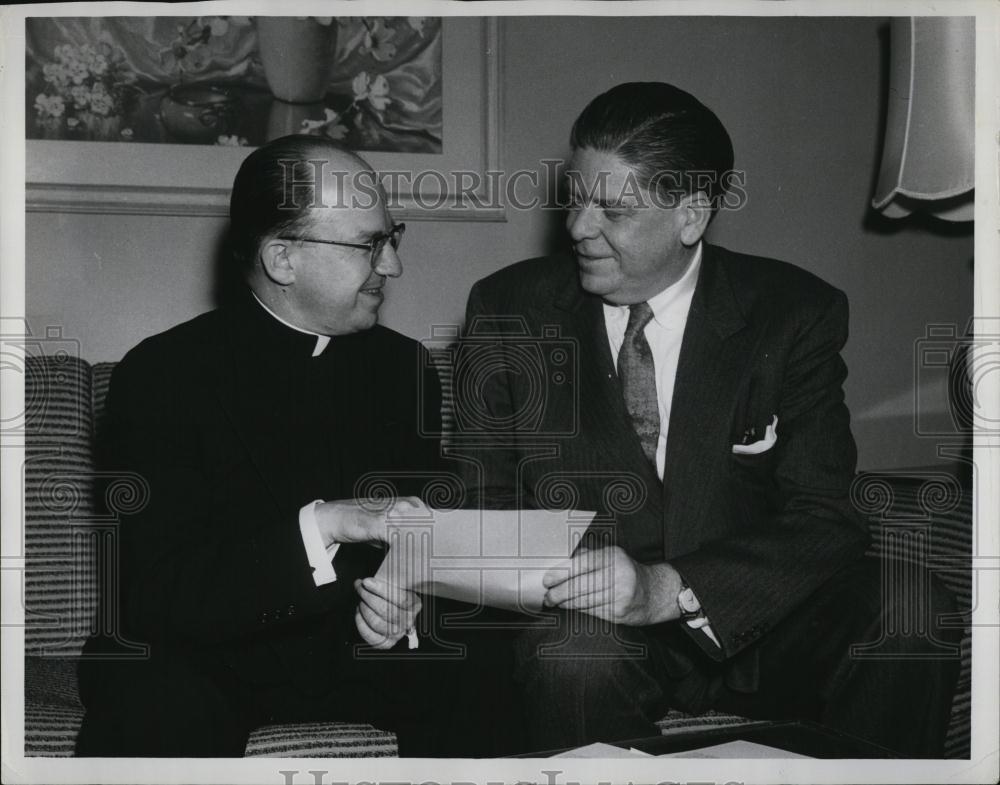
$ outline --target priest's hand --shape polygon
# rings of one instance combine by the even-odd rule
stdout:
[[[676,599],[683,585],[679,573],[666,562],[648,565],[635,562],[621,547],[614,546],[595,549],[580,549],[567,561],[550,569],[543,577],[543,584],[546,588],[545,605],[580,612],[616,623],[631,626],[644,626],[677,619],[681,616]]]
[[[376,649],[390,649],[413,627],[422,606],[419,596],[413,592],[396,587],[391,587],[385,582],[371,577],[354,581],[354,586],[360,597],[360,602],[355,614],[356,626],[364,641]]]
[[[324,502],[316,506],[315,515],[324,547],[337,543],[387,543],[387,523],[393,519],[427,509],[424,504],[418,497],[400,497],[387,507],[383,502],[361,499],[347,499]]]

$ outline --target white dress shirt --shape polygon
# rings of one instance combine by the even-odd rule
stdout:
[[[679,280],[647,301],[653,313],[653,317],[643,330],[653,357],[660,428],[655,457],[658,477],[662,480],[663,476],[670,411],[680,350],[686,323],[700,268],[702,248],[700,243],[688,268]],[[616,367],[629,317],[629,307],[605,304],[603,308],[605,321],[613,362]]]
[[[655,456],[656,471],[659,479],[663,481],[670,413],[682,340],[699,273],[702,255],[702,244],[700,241],[693,258],[680,279],[648,300],[653,316],[644,329],[644,335],[650,348],[653,359],[660,427]],[[616,367],[629,317],[629,307],[606,304],[602,306],[613,362]],[[701,629],[716,645],[720,645],[706,618],[702,616],[688,621],[688,626]]]

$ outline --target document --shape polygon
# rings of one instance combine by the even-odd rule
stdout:
[[[811,757],[769,746],[742,740],[733,741],[689,751],[665,754],[657,757],[688,758],[737,759],[807,758]]]
[[[667,753],[656,756],[662,758],[750,759],[809,758],[807,756],[762,744],[741,740],[728,742],[697,749],[673,753]],[[650,754],[634,748],[626,749],[602,742],[598,742],[550,756],[554,758],[620,758],[651,757]]]
[[[386,582],[391,590],[395,587],[446,598],[521,612],[541,611],[545,591],[541,580],[547,571],[567,561],[593,521],[594,512],[570,510],[438,510],[423,508],[392,515],[388,529],[388,553],[375,577]]]

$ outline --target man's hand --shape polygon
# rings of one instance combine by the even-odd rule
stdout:
[[[388,509],[359,499],[348,499],[325,502],[316,506],[315,515],[324,546],[327,547],[334,543],[385,543],[387,539],[386,522],[393,517],[403,516],[416,510],[426,509],[418,497],[402,497],[395,500]]]
[[[585,613],[616,623],[631,626],[644,626],[677,619],[681,616],[676,600],[682,584],[680,576],[668,563],[645,565],[636,562],[618,546],[590,550],[580,549],[568,561],[549,570],[543,577],[543,584],[548,590],[545,596],[546,605]]]
[[[355,581],[354,585],[361,600],[355,614],[355,622],[358,630],[365,642],[377,649],[390,649],[399,641],[414,624],[422,606],[419,596],[412,592],[397,588],[390,589],[389,584],[370,577]]]

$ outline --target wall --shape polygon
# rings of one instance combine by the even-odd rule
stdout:
[[[867,208],[877,163],[883,70],[879,19],[514,18],[503,24],[504,94],[503,162],[508,171],[540,168],[539,159],[564,156],[571,120],[592,96],[623,80],[665,80],[691,91],[719,114],[734,139],[737,167],[748,171],[746,209],[721,214],[711,229],[711,239],[734,249],[792,260],[847,291],[852,307],[851,337],[844,354],[851,373],[846,385],[863,469],[932,464],[935,443],[913,437],[914,345],[932,322],[964,325],[972,311],[972,236],[966,228],[948,232],[916,222],[900,226],[872,218]],[[82,341],[82,355],[93,360],[117,359],[138,340],[212,307],[210,271],[224,223],[223,219],[33,214],[27,216],[27,304],[35,330],[55,324]],[[506,223],[421,222],[410,225],[404,247],[405,275],[392,284],[382,321],[416,338],[429,335],[429,325],[459,321],[468,289],[475,280],[512,261],[545,252],[560,239],[559,216],[552,213],[509,211]],[[945,414],[943,386],[926,384],[920,393],[931,413]]]

